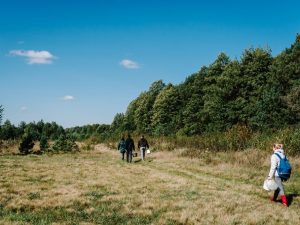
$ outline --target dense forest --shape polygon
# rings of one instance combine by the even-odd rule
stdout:
[[[112,124],[112,129],[119,132],[127,131],[157,135],[197,135],[207,132],[224,131],[236,125],[243,125],[254,131],[283,128],[288,126],[298,124],[300,120],[300,35],[297,35],[295,43],[291,47],[286,49],[277,56],[273,57],[270,49],[251,48],[244,51],[240,60],[232,60],[222,52],[210,66],[200,68],[200,71],[186,78],[184,82],[178,85],[165,84],[160,80],[153,83],[148,90],[142,93],[130,103],[125,114],[120,113],[116,115]]]
[[[299,153],[298,147],[300,134],[300,35],[297,35],[294,43],[276,56],[272,56],[270,49],[258,48],[251,48],[244,51],[240,59],[230,59],[226,54],[221,53],[212,64],[203,67],[197,72],[187,77],[185,81],[177,85],[166,84],[161,80],[155,81],[148,90],[143,92],[128,105],[126,112],[116,114],[111,125],[104,125],[98,124],[64,129],[55,123],[46,123],[42,121],[26,124],[22,121],[17,128],[7,120],[0,127],[0,139],[4,140],[13,139],[19,139],[25,136],[31,136],[33,140],[41,140],[45,137],[49,140],[56,140],[62,137],[79,141],[93,139],[100,142],[112,138],[119,138],[123,133],[144,134],[154,137],[206,137],[215,134],[219,137],[222,133],[228,138],[228,134],[235,136],[236,132],[243,133],[243,137],[249,138],[264,133],[277,134],[276,139],[281,135],[280,141],[288,142],[294,153]],[[0,107],[0,125],[4,107]]]

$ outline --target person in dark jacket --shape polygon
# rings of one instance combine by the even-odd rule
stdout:
[[[126,148],[126,158],[127,162],[131,163],[132,162],[133,152],[134,150],[135,152],[135,147],[134,142],[129,133],[128,136],[125,142]]]
[[[141,154],[141,158],[144,162],[145,157],[145,153],[146,149],[149,149],[149,146],[147,141],[144,137],[144,135],[142,135],[141,138],[138,143],[138,147],[140,150]]]
[[[125,139],[126,138],[122,137],[118,145],[118,148],[117,148],[120,152],[122,156],[122,160],[124,160],[124,156],[126,152],[126,144]]]

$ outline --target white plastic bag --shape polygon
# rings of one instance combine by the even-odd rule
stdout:
[[[264,181],[263,188],[267,191],[275,191],[278,187],[278,186],[274,179],[267,179]]]
[[[146,152],[148,154],[152,153],[151,152],[150,149],[147,149]]]

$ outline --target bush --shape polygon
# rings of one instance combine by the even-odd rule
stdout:
[[[241,125],[236,125],[232,127],[232,128],[225,132],[226,148],[228,150],[233,150],[235,151],[242,150],[246,149],[249,145],[249,140],[251,139],[252,135],[252,133],[250,129],[245,126]]]
[[[282,136],[282,143],[284,144],[284,148],[288,154],[293,155],[295,155],[300,154],[300,128],[297,128],[293,129],[287,129],[283,132]]]
[[[48,150],[49,146],[47,138],[45,135],[42,135],[41,139],[40,140],[40,152],[43,153]]]
[[[27,134],[25,133],[20,144],[19,149],[20,153],[26,155],[32,152],[32,149],[34,145],[32,136],[29,134]]]
[[[59,152],[60,151],[68,152],[75,151],[79,151],[79,148],[73,139],[70,138],[65,135],[60,135],[60,136],[54,143],[52,147],[53,151]]]

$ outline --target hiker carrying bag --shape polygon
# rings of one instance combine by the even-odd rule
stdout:
[[[283,181],[287,181],[290,177],[292,169],[292,168],[289,161],[285,155],[283,159],[278,153],[274,153],[278,158],[279,156],[280,161],[278,167],[277,166],[277,171],[279,176]]]

